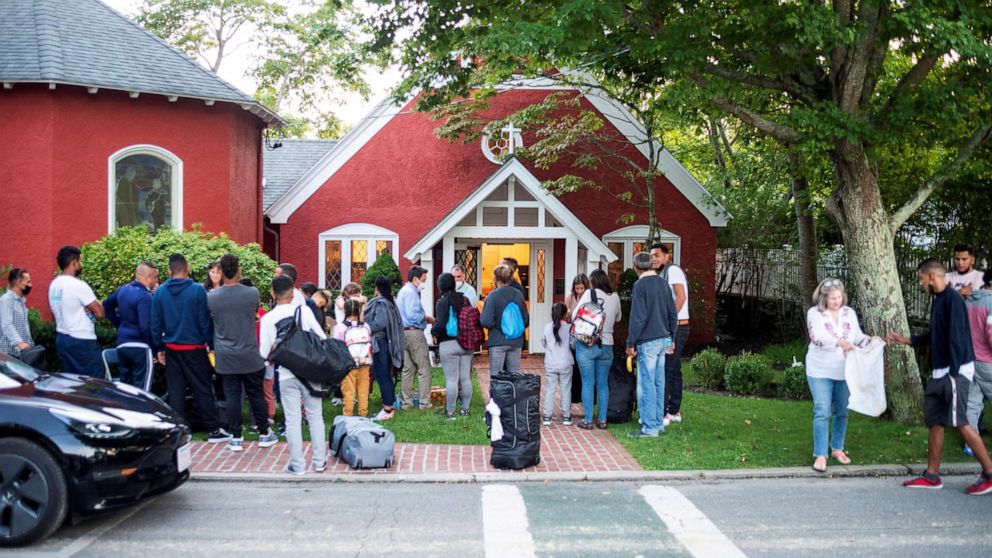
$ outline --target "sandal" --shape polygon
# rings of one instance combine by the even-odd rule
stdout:
[[[827,470],[826,457],[817,457],[812,466],[813,470],[818,473],[826,473]],[[817,464],[821,459],[823,464],[822,468],[818,467],[817,468]]]
[[[594,425],[590,422],[586,421],[583,421],[579,423],[578,427],[582,429],[588,430],[592,430]]]
[[[596,424],[596,428],[606,430],[607,428],[607,422],[605,421],[598,421]]]
[[[852,463],[852,461],[843,450],[834,450],[831,454],[832,457],[842,465],[848,465]]]

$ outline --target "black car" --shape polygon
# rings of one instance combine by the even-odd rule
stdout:
[[[71,374],[45,374],[0,353],[0,546],[24,545],[50,535],[69,517],[72,522],[93,514],[127,507],[144,498],[173,490],[188,479],[191,459],[189,425],[161,400],[149,393],[127,385]]]

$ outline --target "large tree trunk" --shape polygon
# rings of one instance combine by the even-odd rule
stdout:
[[[801,304],[807,307],[810,303],[813,293],[818,285],[817,270],[817,241],[814,217],[810,207],[807,177],[799,174],[798,157],[791,152],[788,157],[792,167],[792,189],[798,233],[799,249],[799,284]]]
[[[853,286],[857,292],[857,307],[862,327],[867,334],[883,336],[890,331],[910,332],[894,250],[894,240],[890,227],[890,219],[882,201],[876,177],[861,146],[844,142],[830,154],[838,179],[838,188],[828,201],[828,209],[837,222],[843,235]],[[918,423],[922,417],[922,389],[918,366],[911,348],[891,344],[886,350],[887,390],[888,405],[895,419],[904,423]]]

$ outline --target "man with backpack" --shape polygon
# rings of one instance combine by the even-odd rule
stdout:
[[[671,251],[666,244],[653,244],[650,252],[653,269],[668,283],[672,292],[677,316],[677,329],[674,340],[674,351],[665,359],[665,373],[664,422],[666,426],[671,422],[679,423],[683,420],[680,412],[682,397],[682,383],[681,356],[690,332],[689,321],[689,291],[686,275],[682,268],[673,262]]]
[[[637,358],[638,386],[638,407],[640,411],[641,428],[629,434],[633,437],[656,437],[664,430],[665,356],[675,349],[671,344],[671,338],[677,327],[677,315],[668,282],[652,270],[651,256],[643,251],[634,255],[633,264],[640,277],[633,286],[626,355]]]
[[[259,448],[271,447],[278,442],[278,438],[269,425],[263,387],[265,364],[257,349],[255,321],[260,299],[258,290],[240,283],[241,271],[238,258],[235,254],[228,253],[221,257],[222,285],[207,293],[207,305],[213,321],[216,372],[221,376],[226,401],[227,419],[227,429],[231,436],[226,449],[235,452],[243,451],[243,421],[241,400],[243,391],[248,401],[249,407],[259,431]]]
[[[401,381],[401,394],[405,405],[413,406],[413,395],[412,388],[414,375],[418,378],[419,388],[419,408],[423,410],[431,409],[430,396],[432,377],[427,341],[424,331],[428,324],[434,324],[434,318],[426,315],[421,300],[421,286],[427,282],[427,269],[415,265],[408,271],[408,281],[397,294],[396,301],[403,327],[405,353]]]
[[[482,326],[488,329],[488,344],[491,375],[504,371],[519,372],[521,353],[524,343],[524,332],[529,323],[529,318],[523,296],[520,291],[512,286],[513,271],[508,265],[500,264],[493,271],[495,288],[486,298],[480,320]]]

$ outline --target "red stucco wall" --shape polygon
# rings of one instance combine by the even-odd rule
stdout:
[[[12,264],[32,270],[35,294],[29,296],[29,303],[47,313],[47,285],[56,268],[54,257],[59,246],[93,241],[108,233],[108,157],[121,149],[135,144],[151,144],[168,150],[183,160],[184,188],[184,227],[201,222],[206,231],[227,232],[238,242],[259,242],[258,156],[261,137],[258,120],[240,107],[219,102],[210,108],[201,101],[180,99],[172,104],[163,96],[142,95],[136,100],[121,92],[101,91],[92,96],[82,87],[59,86],[55,91],[41,85],[16,84],[12,90],[0,90],[0,216],[4,231],[0,249],[0,265]]]
[[[326,230],[346,223],[371,223],[390,229],[399,235],[401,255],[407,250],[499,167],[482,157],[478,141],[465,144],[436,139],[433,134],[434,123],[425,115],[404,110],[370,141],[280,227],[280,258],[298,265],[302,280],[317,282],[319,270],[318,234]],[[716,232],[701,213],[667,180],[660,180],[657,189],[659,218],[664,228],[682,237],[682,263],[696,288],[691,298],[710,306],[693,319],[694,341],[706,341],[713,337],[714,280]],[[561,197],[562,202],[599,237],[623,226],[616,221],[623,213],[637,212],[636,224],[647,223],[646,212],[602,193],[588,192]],[[495,115],[506,114],[545,98],[547,91],[516,90],[497,95],[489,112]],[[576,171],[563,163],[547,171],[530,168],[539,179],[546,180],[565,173],[579,174],[598,182],[619,184],[623,179],[608,172]],[[628,151],[629,156],[641,157],[631,145]],[[411,263],[401,258],[400,266],[405,270]]]

